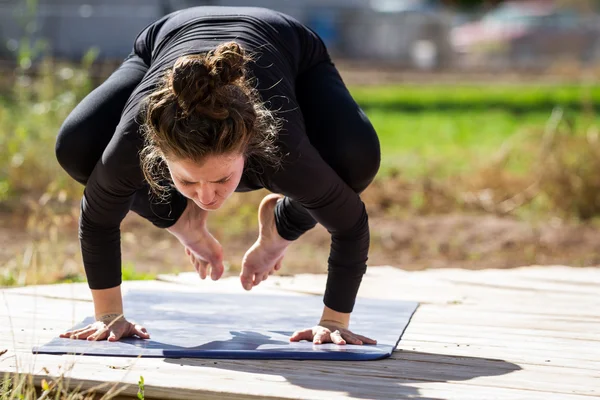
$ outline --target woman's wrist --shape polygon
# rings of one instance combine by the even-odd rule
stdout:
[[[123,316],[123,305],[120,285],[115,287],[106,289],[91,289],[94,304],[95,318],[100,321],[100,320],[109,319],[113,320],[119,316]]]
[[[106,325],[110,325],[110,324],[120,320],[125,320],[124,314],[120,313],[106,313],[108,314],[101,315],[96,317],[96,320],[105,323]]]
[[[320,320],[319,325],[325,324],[326,325],[336,325],[334,326],[348,329],[350,320],[350,313],[344,313],[336,311],[326,306],[325,306]]]

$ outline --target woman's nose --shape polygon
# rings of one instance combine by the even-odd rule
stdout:
[[[200,186],[199,190],[197,191],[197,195],[200,202],[204,204],[209,204],[213,201],[215,196],[214,191],[210,185],[205,184]]]

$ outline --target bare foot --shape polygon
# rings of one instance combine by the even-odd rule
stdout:
[[[279,270],[286,250],[292,242],[284,239],[278,234],[275,222],[274,210],[278,200],[284,197],[278,194],[269,194],[261,202],[258,213],[259,227],[259,237],[250,249],[245,254],[242,264],[242,270],[240,276],[243,287],[248,290],[265,280],[275,271]]]

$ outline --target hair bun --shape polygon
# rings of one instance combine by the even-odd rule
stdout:
[[[215,116],[225,116],[223,112],[215,110],[220,108],[219,103],[221,89],[228,85],[234,85],[243,80],[246,74],[246,64],[249,59],[240,45],[234,42],[228,42],[220,45],[215,49],[204,55],[199,54],[182,56],[175,63],[170,75],[172,89],[179,105],[186,113],[192,110],[199,110],[206,111],[206,107],[216,111]]]
[[[176,97],[183,98],[184,102],[186,97],[195,93],[198,93],[198,89],[209,81],[211,80],[209,67],[206,64],[201,58],[194,56],[183,56],[176,61],[172,70],[171,77],[173,91]]]
[[[229,42],[220,45],[213,52],[208,54],[207,60],[213,69],[212,72],[216,78],[218,75],[221,85],[231,84],[244,77],[246,72],[245,70],[246,64],[248,60],[243,49],[242,49],[240,45],[234,42]]]

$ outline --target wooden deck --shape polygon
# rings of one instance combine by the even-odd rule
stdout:
[[[420,301],[420,305],[393,356],[386,360],[370,362],[258,361],[183,359],[142,359],[98,357],[31,355],[31,347],[48,341],[64,329],[92,313],[91,297],[85,284],[42,286],[0,290],[0,355],[0,371],[31,373],[38,380],[63,374],[86,389],[108,381],[126,387],[124,394],[136,396],[139,377],[144,376],[147,398],[172,399],[225,399],[270,398],[334,399],[343,398],[376,399],[400,398],[421,399],[535,399],[586,400],[600,397],[600,268],[531,267],[508,270],[432,270],[420,272],[406,272],[389,267],[371,267],[364,279],[359,296]],[[188,274],[159,277],[161,281],[125,282],[124,290],[136,288],[176,291],[242,292],[236,277],[217,282],[201,281]],[[272,277],[254,290],[265,293],[321,294],[325,281],[325,275],[300,275],[293,277]]]

